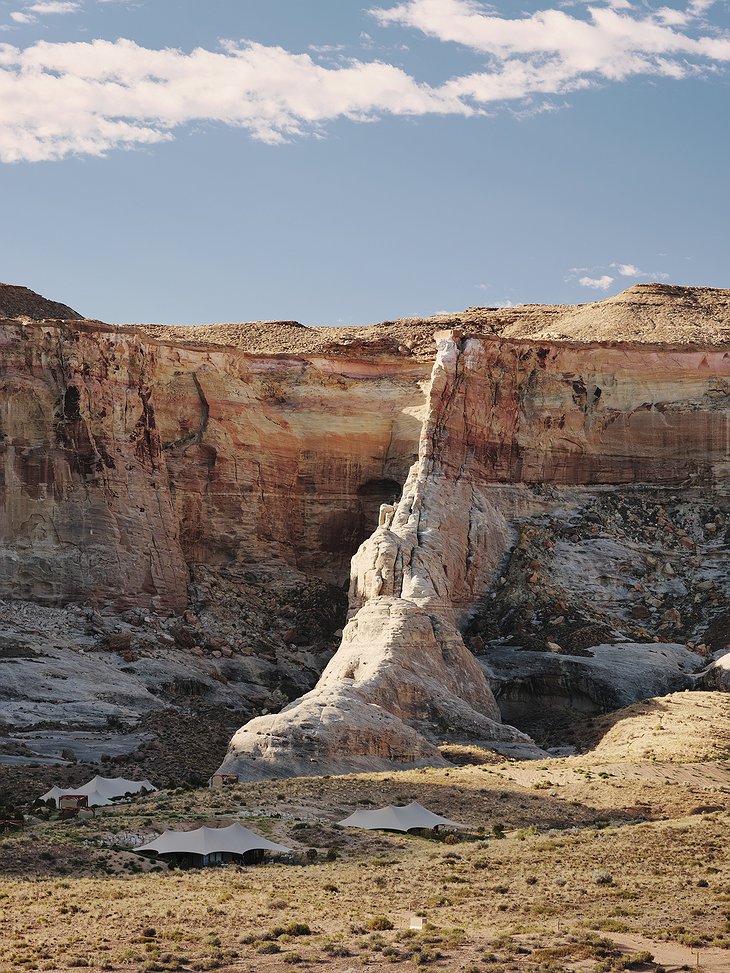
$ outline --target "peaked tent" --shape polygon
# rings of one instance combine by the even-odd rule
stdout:
[[[391,805],[380,809],[360,811],[354,813],[338,823],[342,826],[353,827],[369,830],[388,830],[406,832],[416,829],[434,829],[440,826],[445,826],[462,829],[463,825],[434,813],[416,802],[403,806],[395,806]]]
[[[202,827],[192,831],[166,831],[156,839],[136,849],[140,852],[155,852],[159,855],[171,854],[200,856],[205,860],[214,855],[234,855],[243,856],[251,852],[264,852],[289,853],[291,849],[268,840],[247,829],[237,822],[229,826],[221,828]]]
[[[52,800],[57,804],[60,797],[67,794],[80,795],[87,795],[89,807],[98,806],[106,806],[114,803],[113,798],[119,799],[131,794],[137,794],[143,791],[152,791],[157,790],[149,780],[135,781],[119,778],[110,779],[96,776],[86,783],[77,787],[70,786],[66,788],[53,787],[38,800]]]
[[[38,799],[38,801],[45,801],[52,800],[57,805],[60,797],[65,794],[74,792],[72,789],[65,790],[56,786],[54,786],[47,792]]]

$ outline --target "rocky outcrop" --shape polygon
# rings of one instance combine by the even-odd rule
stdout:
[[[706,690],[717,690],[725,692],[730,692],[730,652],[723,652],[704,670],[698,676],[696,682],[698,688]]]
[[[25,287],[0,283],[0,319],[25,318],[33,320],[83,320],[83,316],[66,305],[47,299]]]
[[[317,688],[283,713],[247,724],[228,757],[251,775],[413,765],[441,760],[436,744],[457,739],[523,746],[520,735],[503,725],[484,670],[507,699],[489,655],[521,648],[578,662],[544,661],[541,700],[588,679],[599,702],[611,666],[622,666],[617,644],[631,645],[631,667],[655,656],[650,643],[685,645],[682,666],[728,646],[728,406],[730,391],[730,291],[641,285],[606,301],[575,307],[478,308],[432,319],[389,322],[368,328],[305,328],[293,321],[177,328],[111,326],[79,319],[75,312],[19,288],[0,288],[0,369],[0,598],[39,602],[57,611],[78,604],[97,607],[114,636],[115,620],[136,613],[133,636],[143,647],[135,685],[154,695],[156,666],[172,672],[177,664],[154,646],[166,634],[183,664],[230,682],[231,692],[210,695],[247,713],[275,709],[311,685],[332,653],[344,616],[339,605],[352,553],[350,620]],[[91,720],[94,695],[91,676],[76,701]],[[667,681],[652,662],[639,681],[648,690]],[[436,366],[434,334],[446,328]],[[598,645],[603,662],[580,663]],[[269,603],[269,591],[283,585],[287,591]]]
[[[450,335],[441,338],[432,378],[429,407],[421,438],[419,460],[410,473],[399,504],[382,506],[379,526],[353,559],[350,604],[354,613],[343,634],[343,643],[314,690],[278,714],[253,720],[234,736],[222,769],[248,778],[330,772],[352,772],[445,763],[435,746],[438,742],[474,740],[490,745],[530,750],[530,740],[511,727],[504,727],[489,685],[457,629],[460,611],[484,592],[505,547],[508,526],[481,494],[468,462],[455,466],[454,446],[468,441],[467,385],[460,341]]]
[[[704,665],[704,659],[683,645],[660,642],[638,643],[622,641],[607,645],[596,645],[578,655],[565,651],[529,651],[516,646],[493,646],[479,659],[493,689],[502,714],[505,719],[531,728],[565,719],[568,713],[596,714],[619,709],[644,699],[657,697],[695,686],[694,673]]]
[[[354,727],[374,702],[388,713],[382,737],[364,734],[355,755],[375,767],[422,760],[423,749],[413,750],[412,728],[428,741],[504,741],[513,731],[489,722],[499,715],[481,673],[476,674],[459,632],[494,586],[516,540],[512,523],[577,503],[575,488],[648,484],[692,489],[693,484],[712,484],[718,497],[725,493],[728,359],[725,351],[659,353],[636,349],[591,349],[466,338],[456,331],[441,338],[418,458],[396,508],[383,508],[380,526],[353,559],[350,605],[354,614],[339,650],[315,690],[277,715],[251,722],[234,737],[223,767],[250,776],[355,767],[342,758],[340,724]],[[637,684],[677,688],[668,664],[652,674],[651,647],[646,647],[647,673]],[[534,559],[528,584],[537,584],[543,565]],[[612,661],[619,669],[637,653],[625,653]],[[701,665],[702,659],[687,652],[681,664]],[[616,683],[632,681],[628,670]],[[554,488],[548,496],[542,494],[546,483]]]

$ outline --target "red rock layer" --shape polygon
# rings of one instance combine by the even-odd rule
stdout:
[[[237,349],[167,344],[143,335],[84,323],[25,324],[15,321],[0,326],[0,472],[0,595],[52,602],[75,600],[125,607],[136,605],[180,609],[187,603],[187,564],[286,564],[335,582],[346,577],[350,555],[376,523],[379,503],[397,495],[417,449],[426,365],[393,359],[251,356]]]
[[[712,485],[726,476],[730,422],[730,352],[721,349],[665,351],[648,347],[597,347],[538,342],[467,339],[455,383],[444,390],[444,411],[450,398],[457,397],[460,405],[434,420],[432,433],[435,450],[446,469],[456,470],[468,464],[471,474],[484,482],[571,485],[629,484],[643,482],[680,485],[698,479]],[[458,433],[451,435],[453,421],[459,421]]]

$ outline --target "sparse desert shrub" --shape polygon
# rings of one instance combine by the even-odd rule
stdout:
[[[602,885],[613,884],[613,877],[611,873],[605,870],[598,870],[593,873],[592,880],[595,884]]]
[[[530,837],[537,835],[539,833],[537,828],[533,825],[518,830],[515,832],[515,836],[518,840],[523,841]]]
[[[591,924],[591,929],[609,932],[626,932],[630,930],[630,926],[620,920],[613,918],[607,918]]]
[[[413,955],[416,965],[427,965],[443,957],[443,954],[438,950],[434,950],[423,947]]]
[[[387,916],[381,914],[375,916],[368,922],[367,927],[368,929],[377,931],[390,930],[394,928],[392,921],[387,918]]]
[[[344,944],[339,942],[335,943],[330,942],[323,946],[323,952],[329,956],[334,957],[348,957],[353,955],[350,949]]]
[[[276,941],[264,941],[257,948],[257,952],[260,954],[275,954],[281,952],[281,947]]]
[[[653,964],[654,958],[652,953],[648,951],[642,951],[628,956],[609,958],[598,964],[595,968],[594,973],[621,973],[624,971],[637,970],[646,965]]]

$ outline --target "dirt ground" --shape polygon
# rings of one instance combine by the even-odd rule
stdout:
[[[39,821],[0,843],[0,971],[77,969],[271,971],[298,968],[340,971],[423,967],[467,973],[606,973],[623,970],[730,972],[730,859],[726,851],[730,811],[730,705],[723,694],[681,693],[661,699],[661,731],[656,706],[640,704],[601,720],[594,749],[582,756],[528,763],[506,762],[490,754],[464,753],[473,762],[451,769],[244,784],[224,791],[182,790],[161,792],[84,822]],[[294,850],[290,861],[185,871],[146,861],[128,848],[167,827],[187,828],[236,820]],[[415,836],[344,829],[335,824],[355,808],[416,800],[468,826],[463,834]],[[423,929],[409,929],[414,916]]]

